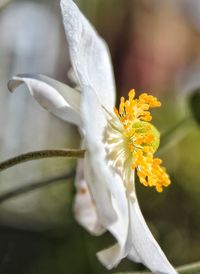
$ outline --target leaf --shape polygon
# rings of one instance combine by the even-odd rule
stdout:
[[[200,89],[196,89],[192,94],[189,99],[189,102],[193,117],[200,127]]]

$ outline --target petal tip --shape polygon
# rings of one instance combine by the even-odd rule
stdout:
[[[16,76],[14,77],[13,77],[8,81],[7,86],[9,91],[12,92],[19,86],[24,82],[18,77]]]
[[[14,90],[18,88],[17,87],[24,83],[24,78],[28,78],[33,77],[35,76],[35,78],[40,77],[39,76],[39,75],[36,77],[36,75],[34,74],[25,73],[23,74],[19,74],[15,76],[14,76],[8,81],[7,86],[9,91],[11,92],[16,91]]]
[[[117,267],[121,260],[122,259],[126,256],[125,255],[121,256],[122,255],[121,252],[122,251],[119,244],[118,243],[108,248],[98,252],[96,255],[100,262],[109,270],[113,269],[113,268]]]

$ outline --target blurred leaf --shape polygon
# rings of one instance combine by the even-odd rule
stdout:
[[[24,185],[20,187],[18,187],[12,190],[7,192],[0,195],[0,204],[10,199],[30,192],[36,190],[36,189],[45,187],[59,182],[60,183],[66,183],[66,180],[74,177],[75,176],[75,172],[74,170],[68,173],[61,174],[57,176],[51,177],[41,180]]]
[[[196,89],[192,94],[190,97],[190,106],[192,113],[193,116],[195,120],[198,124],[199,126],[200,124],[200,89]]]
[[[12,1],[10,0],[1,0],[0,5],[0,9],[4,7]]]

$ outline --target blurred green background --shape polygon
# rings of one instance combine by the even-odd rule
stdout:
[[[162,102],[162,107],[154,112],[154,123],[163,134],[190,113],[188,99],[193,89],[199,87],[200,55],[200,3],[187,0],[180,1],[130,0],[80,0],[76,2],[107,42],[111,52],[117,85],[118,99],[132,88],[136,88],[137,93],[148,91],[158,97]],[[77,129],[60,121],[40,108],[24,87],[17,91],[12,95],[8,93],[6,85],[9,78],[18,73],[29,72],[42,73],[64,82],[68,82],[67,73],[70,65],[66,41],[62,24],[58,0],[10,1],[0,1],[0,160],[31,150],[68,147],[77,148],[80,141]],[[120,271],[130,271],[144,269],[142,265],[137,265],[124,259],[116,269],[108,271],[98,263],[95,253],[114,241],[108,233],[98,238],[90,235],[76,223],[73,217],[73,199],[75,192],[73,178],[47,186],[0,203],[0,273],[5,274],[86,274],[114,273]],[[136,183],[138,198],[145,218],[151,230],[169,259],[176,266],[200,260],[200,141],[200,129],[192,120],[188,128],[184,127],[180,136],[175,136],[169,146],[159,152],[170,175],[172,184],[160,194]],[[75,169],[75,162],[66,160],[50,159],[21,165],[0,174],[0,196],[8,191],[20,186],[49,177],[62,174]]]

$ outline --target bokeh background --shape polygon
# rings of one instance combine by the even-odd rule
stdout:
[[[154,123],[163,134],[190,114],[188,99],[194,89],[200,86],[200,3],[196,0],[171,0],[165,1],[149,0],[80,0],[76,2],[107,42],[111,52],[117,85],[118,99],[132,88],[136,89],[138,94],[143,91],[148,91],[158,97],[162,102],[162,107],[154,112]],[[0,161],[27,151],[51,148],[79,148],[79,135],[76,128],[59,120],[41,108],[28,93],[25,87],[20,87],[13,95],[7,91],[7,80],[15,74],[27,72],[44,74],[67,83],[67,74],[70,67],[67,45],[62,24],[58,0],[0,0]],[[96,257],[95,253],[102,248],[107,246],[114,241],[109,234],[97,238],[90,235],[76,223],[73,217],[74,178],[59,181],[47,186],[0,202],[0,274],[87,274],[114,273],[120,271],[131,271],[144,269],[142,265],[137,265],[124,259],[116,270],[108,271],[101,266]],[[171,177],[172,185],[160,195],[152,189],[143,188],[138,182],[136,186],[141,208],[147,222],[154,235],[172,263],[176,266],[200,260],[200,128],[191,119],[187,125],[183,123],[183,128],[166,148],[159,152]],[[27,163],[0,173],[0,197],[12,189],[55,176],[59,176],[75,169],[75,162],[61,159],[52,159]]]

